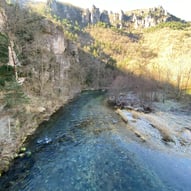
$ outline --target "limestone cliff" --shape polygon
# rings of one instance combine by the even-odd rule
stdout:
[[[46,7],[46,11],[50,13],[53,17],[57,17],[61,20],[66,19],[73,23],[77,23],[82,27],[86,26],[90,24],[97,24],[95,23],[101,22],[120,28],[127,28],[132,27],[136,29],[139,28],[146,28],[151,27],[163,22],[174,21],[182,21],[181,19],[169,13],[161,6],[156,7],[148,9],[142,9],[130,11],[125,12],[127,11],[121,10],[119,13],[109,12],[106,10],[101,11],[99,8],[94,5],[93,5],[91,9],[84,9],[73,5],[68,3],[64,3],[58,0],[47,0]],[[26,6],[29,3],[36,3],[36,2],[32,0],[27,0],[25,1],[21,0],[16,1],[22,6]],[[11,3],[15,2],[15,0],[10,0]]]
[[[175,21],[180,21],[182,20],[174,16],[169,13],[162,7],[161,6],[142,10],[143,9],[125,12],[121,11],[118,13],[114,13],[112,12],[108,13],[108,11],[104,10],[102,11],[94,5],[93,5],[91,10],[87,9],[84,9],[67,4],[54,0],[49,0],[51,1],[47,1],[47,8],[51,13],[53,15],[57,15],[59,18],[64,19],[64,18],[69,20],[73,22],[77,22],[82,26],[86,26],[89,24],[95,24],[99,22],[102,22],[111,25],[119,27],[129,27],[131,26],[135,28],[147,28],[152,26],[156,26],[158,24],[162,22]]]

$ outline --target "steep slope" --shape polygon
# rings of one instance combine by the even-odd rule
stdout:
[[[190,75],[191,73],[191,61],[190,57],[191,49],[190,51],[191,45],[191,38],[190,34],[191,28],[187,28],[184,30],[174,30],[167,28],[159,29],[152,32],[146,32],[144,35],[144,40],[143,42],[145,47],[149,47],[149,49],[157,54],[157,56],[149,61],[149,63],[147,67],[149,71],[151,71],[155,78],[160,81],[163,80],[170,83],[174,84],[178,88],[184,89],[190,87],[191,87]]]
[[[98,27],[94,27],[88,28],[87,31],[92,37],[102,48],[104,52],[112,57],[116,62],[117,67],[124,71],[128,72],[132,72],[137,75],[143,75],[154,79],[160,82],[166,82],[174,85],[178,88],[186,88],[191,86],[190,76],[191,66],[189,57],[190,53],[191,43],[190,32],[191,28],[187,26],[183,29],[179,30],[175,30],[171,28],[167,27],[158,27],[143,31],[140,33],[129,33],[125,31],[116,30],[112,30],[111,28]]]
[[[78,50],[77,46],[70,40],[66,38],[62,29],[45,18],[18,6],[3,4],[1,4],[1,10],[0,17],[5,19],[1,26],[2,28],[0,35],[1,40],[0,45],[0,79],[1,83],[0,86],[1,90],[0,94],[1,98],[0,103],[1,103],[0,132],[4,132],[0,139],[0,144],[1,148],[0,153],[0,173],[8,168],[9,162],[14,156],[20,147],[22,143],[28,134],[32,133],[41,122],[46,119],[69,99],[70,99],[82,89],[81,68],[80,66]],[[10,59],[12,59],[13,66],[7,66],[8,61],[10,65]],[[20,66],[15,62],[15,58],[19,60]],[[18,81],[22,79],[22,83]]]

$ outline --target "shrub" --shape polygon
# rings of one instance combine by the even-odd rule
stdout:
[[[180,22],[176,21],[173,21],[169,22],[164,22],[159,24],[158,27],[158,28],[162,28],[166,27],[176,30],[182,30],[190,26],[190,25],[191,24],[182,22],[178,21]]]
[[[5,93],[4,100],[6,104],[6,107],[10,108],[20,105],[27,103],[28,103],[29,99],[24,93],[22,89],[22,85],[21,87],[16,81],[12,82],[7,82],[5,85],[5,89],[4,87]]]
[[[184,30],[189,27],[190,27],[190,24],[185,22],[175,21],[172,21],[168,22],[163,22],[157,25],[158,26],[151,27],[147,29],[146,30],[146,31],[151,32],[152,32],[158,29],[163,28],[169,28],[175,30]]]
[[[8,40],[7,36],[4,35],[0,33],[0,61],[4,64],[6,64],[8,61]]]
[[[1,67],[0,65],[0,89],[2,89],[5,85],[6,82],[15,81],[14,68],[11,66],[6,65],[2,65]]]

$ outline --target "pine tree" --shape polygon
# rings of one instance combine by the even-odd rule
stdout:
[[[5,86],[5,93],[4,100],[6,104],[6,105],[8,108],[24,104],[28,102],[29,100],[29,99],[24,93],[22,89],[22,85],[21,87],[16,81],[14,82],[7,82]]]

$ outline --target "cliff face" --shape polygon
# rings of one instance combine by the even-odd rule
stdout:
[[[73,6],[69,4],[63,4],[59,2],[57,2],[54,0],[51,0],[47,1],[47,7],[48,11],[49,11],[53,14],[51,15],[55,15],[61,19],[66,19],[70,20],[74,22],[82,23],[82,14],[83,10],[77,7]]]
[[[63,95],[69,95],[71,90],[72,91],[76,90],[76,87],[79,87],[78,90],[79,92],[80,88],[80,82],[76,84],[77,85],[72,87],[71,83],[73,83],[74,82],[69,79],[69,73],[71,68],[75,66],[75,67],[79,67],[79,62],[78,49],[76,44],[69,40],[65,37],[63,31],[59,27],[55,27],[51,22],[46,20],[42,20],[41,22],[43,30],[41,34],[40,41],[40,47],[43,47],[43,51],[41,51],[42,60],[45,70],[44,72],[40,72],[42,76],[43,74],[46,81],[48,85],[52,84],[53,91]],[[39,44],[39,35],[36,35],[36,37],[35,41],[33,45]],[[33,67],[34,72],[36,69],[37,77],[39,72],[38,68]],[[43,78],[43,76],[40,77]]]
[[[124,13],[124,11],[120,11],[120,13],[114,13],[112,12],[108,13],[108,11],[104,10],[105,11],[100,11],[100,9],[93,5],[92,9],[91,10],[87,9],[83,9],[66,4],[58,2],[55,0],[51,0],[47,2],[47,9],[53,14],[51,15],[56,15],[61,19],[65,18],[73,22],[77,21],[81,26],[86,26],[89,24],[95,24],[99,22],[101,22],[121,28],[123,27],[127,27],[131,26],[135,28],[145,28],[149,27],[154,26],[162,22],[173,21],[181,21],[180,19],[172,15],[165,10],[161,6],[149,9],[131,11]]]

